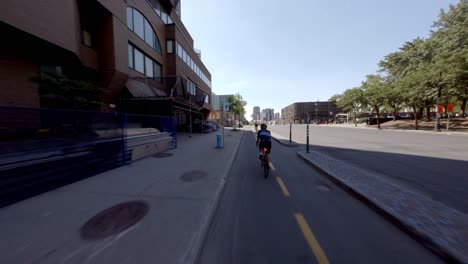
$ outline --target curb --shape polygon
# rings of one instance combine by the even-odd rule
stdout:
[[[295,142],[293,140],[292,143],[286,142],[283,141],[287,141],[289,140],[284,140],[276,138],[277,137],[271,137],[280,144],[287,147],[296,147],[300,145]]]
[[[231,169],[238,154],[238,151],[245,134],[245,130],[240,130],[242,133],[240,140],[235,149],[234,154],[230,160],[228,161],[228,165],[223,173],[220,184],[217,189],[214,197],[214,201],[211,205],[207,211],[207,216],[202,224],[197,236],[194,240],[192,245],[193,245],[186,257],[179,263],[194,263],[194,264],[198,262],[202,252],[203,246],[206,240],[209,229],[212,224],[215,213],[219,205],[220,199],[224,191],[224,188],[227,181],[227,177]]]
[[[303,161],[319,171],[323,175],[329,179],[339,187],[360,201],[364,203],[364,204],[396,226],[429,250],[438,256],[443,260],[450,263],[464,263],[461,259],[454,256],[450,250],[436,243],[428,235],[418,231],[403,220],[399,218],[395,215],[388,211],[377,203],[373,201],[368,197],[331,174],[314,162],[307,158],[304,154],[297,152],[297,154]]]

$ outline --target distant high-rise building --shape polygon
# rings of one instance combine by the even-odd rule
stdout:
[[[253,109],[252,119],[255,120],[260,120],[261,118],[260,112],[260,108],[259,106],[255,106]]]
[[[279,120],[280,118],[280,113],[278,112],[274,114],[274,118],[275,120]]]
[[[268,122],[273,120],[274,118],[274,109],[268,108],[262,110],[261,119],[262,122]]]

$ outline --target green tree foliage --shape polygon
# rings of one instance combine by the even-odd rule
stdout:
[[[338,104],[343,110],[356,112],[364,109],[364,105],[371,107],[378,116],[381,109],[388,109],[393,112],[394,118],[401,107],[409,107],[414,111],[416,130],[418,126],[418,119],[422,114],[422,109],[425,109],[427,120],[430,120],[430,110],[437,102],[440,87],[441,93],[441,99],[446,103],[457,103],[456,107],[463,115],[466,110],[466,106],[468,98],[468,0],[460,0],[458,4],[450,6],[448,11],[441,10],[439,17],[434,23],[430,37],[426,39],[418,38],[407,42],[397,51],[389,54],[379,63],[381,75],[370,74],[361,86],[362,94],[359,98],[353,95],[349,89],[342,94],[333,96],[339,99]],[[349,100],[356,100],[353,105]],[[360,105],[358,109],[353,106]]]
[[[98,109],[101,104],[100,94],[101,95],[103,91],[90,83],[84,81],[68,79],[66,76],[59,74],[47,73],[37,77],[30,78],[32,82],[38,83],[41,100],[41,104],[46,107],[59,108],[93,110]]]
[[[381,109],[385,104],[386,100],[386,96],[388,85],[380,75],[368,75],[366,80],[362,84],[363,93],[365,100],[367,104],[372,110],[372,111],[376,113],[377,119],[377,123],[379,129],[380,127],[380,121],[379,121]]]
[[[468,0],[462,0],[456,5],[451,5],[447,12],[442,10],[437,21],[432,25],[435,29],[431,35],[431,40],[436,48],[436,54],[434,60],[435,67],[441,74],[445,92],[445,100],[455,98],[460,104],[462,111],[466,109],[466,105],[468,98]]]
[[[397,83],[393,76],[388,76],[383,80],[383,85],[385,89],[383,91],[385,104],[386,108],[390,110],[393,114],[393,121],[396,121],[396,118],[398,113],[403,105],[405,101],[404,95],[403,93],[404,91]]]
[[[238,117],[239,122],[244,120],[245,112],[245,107],[247,103],[247,102],[242,100],[242,96],[239,94],[236,95],[228,97],[229,107],[230,112],[234,113],[235,116]]]
[[[341,94],[336,94],[331,97],[329,99],[330,102],[336,102],[340,100],[341,96]]]
[[[357,126],[356,119],[356,115],[360,110],[360,109],[366,105],[366,101],[365,103],[364,98],[363,90],[359,87],[355,88],[354,88],[346,90],[342,95],[340,95],[338,100],[337,101],[337,106],[345,111],[354,113],[353,114],[355,126]]]

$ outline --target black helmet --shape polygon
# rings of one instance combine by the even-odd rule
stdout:
[[[267,127],[267,125],[265,124],[261,124],[261,128],[264,129],[268,128]]]

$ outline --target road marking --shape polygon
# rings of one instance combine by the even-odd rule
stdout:
[[[302,214],[298,213],[297,212],[294,216],[305,238],[317,260],[319,264],[328,264],[329,262],[326,256],[315,237],[312,232],[310,228]]]
[[[288,197],[290,196],[290,192],[289,194],[287,187],[286,189],[286,186],[280,177],[276,177],[278,183],[284,195],[284,196]]]
[[[276,171],[276,169],[271,161],[270,163],[269,161],[270,168],[272,171]]]

